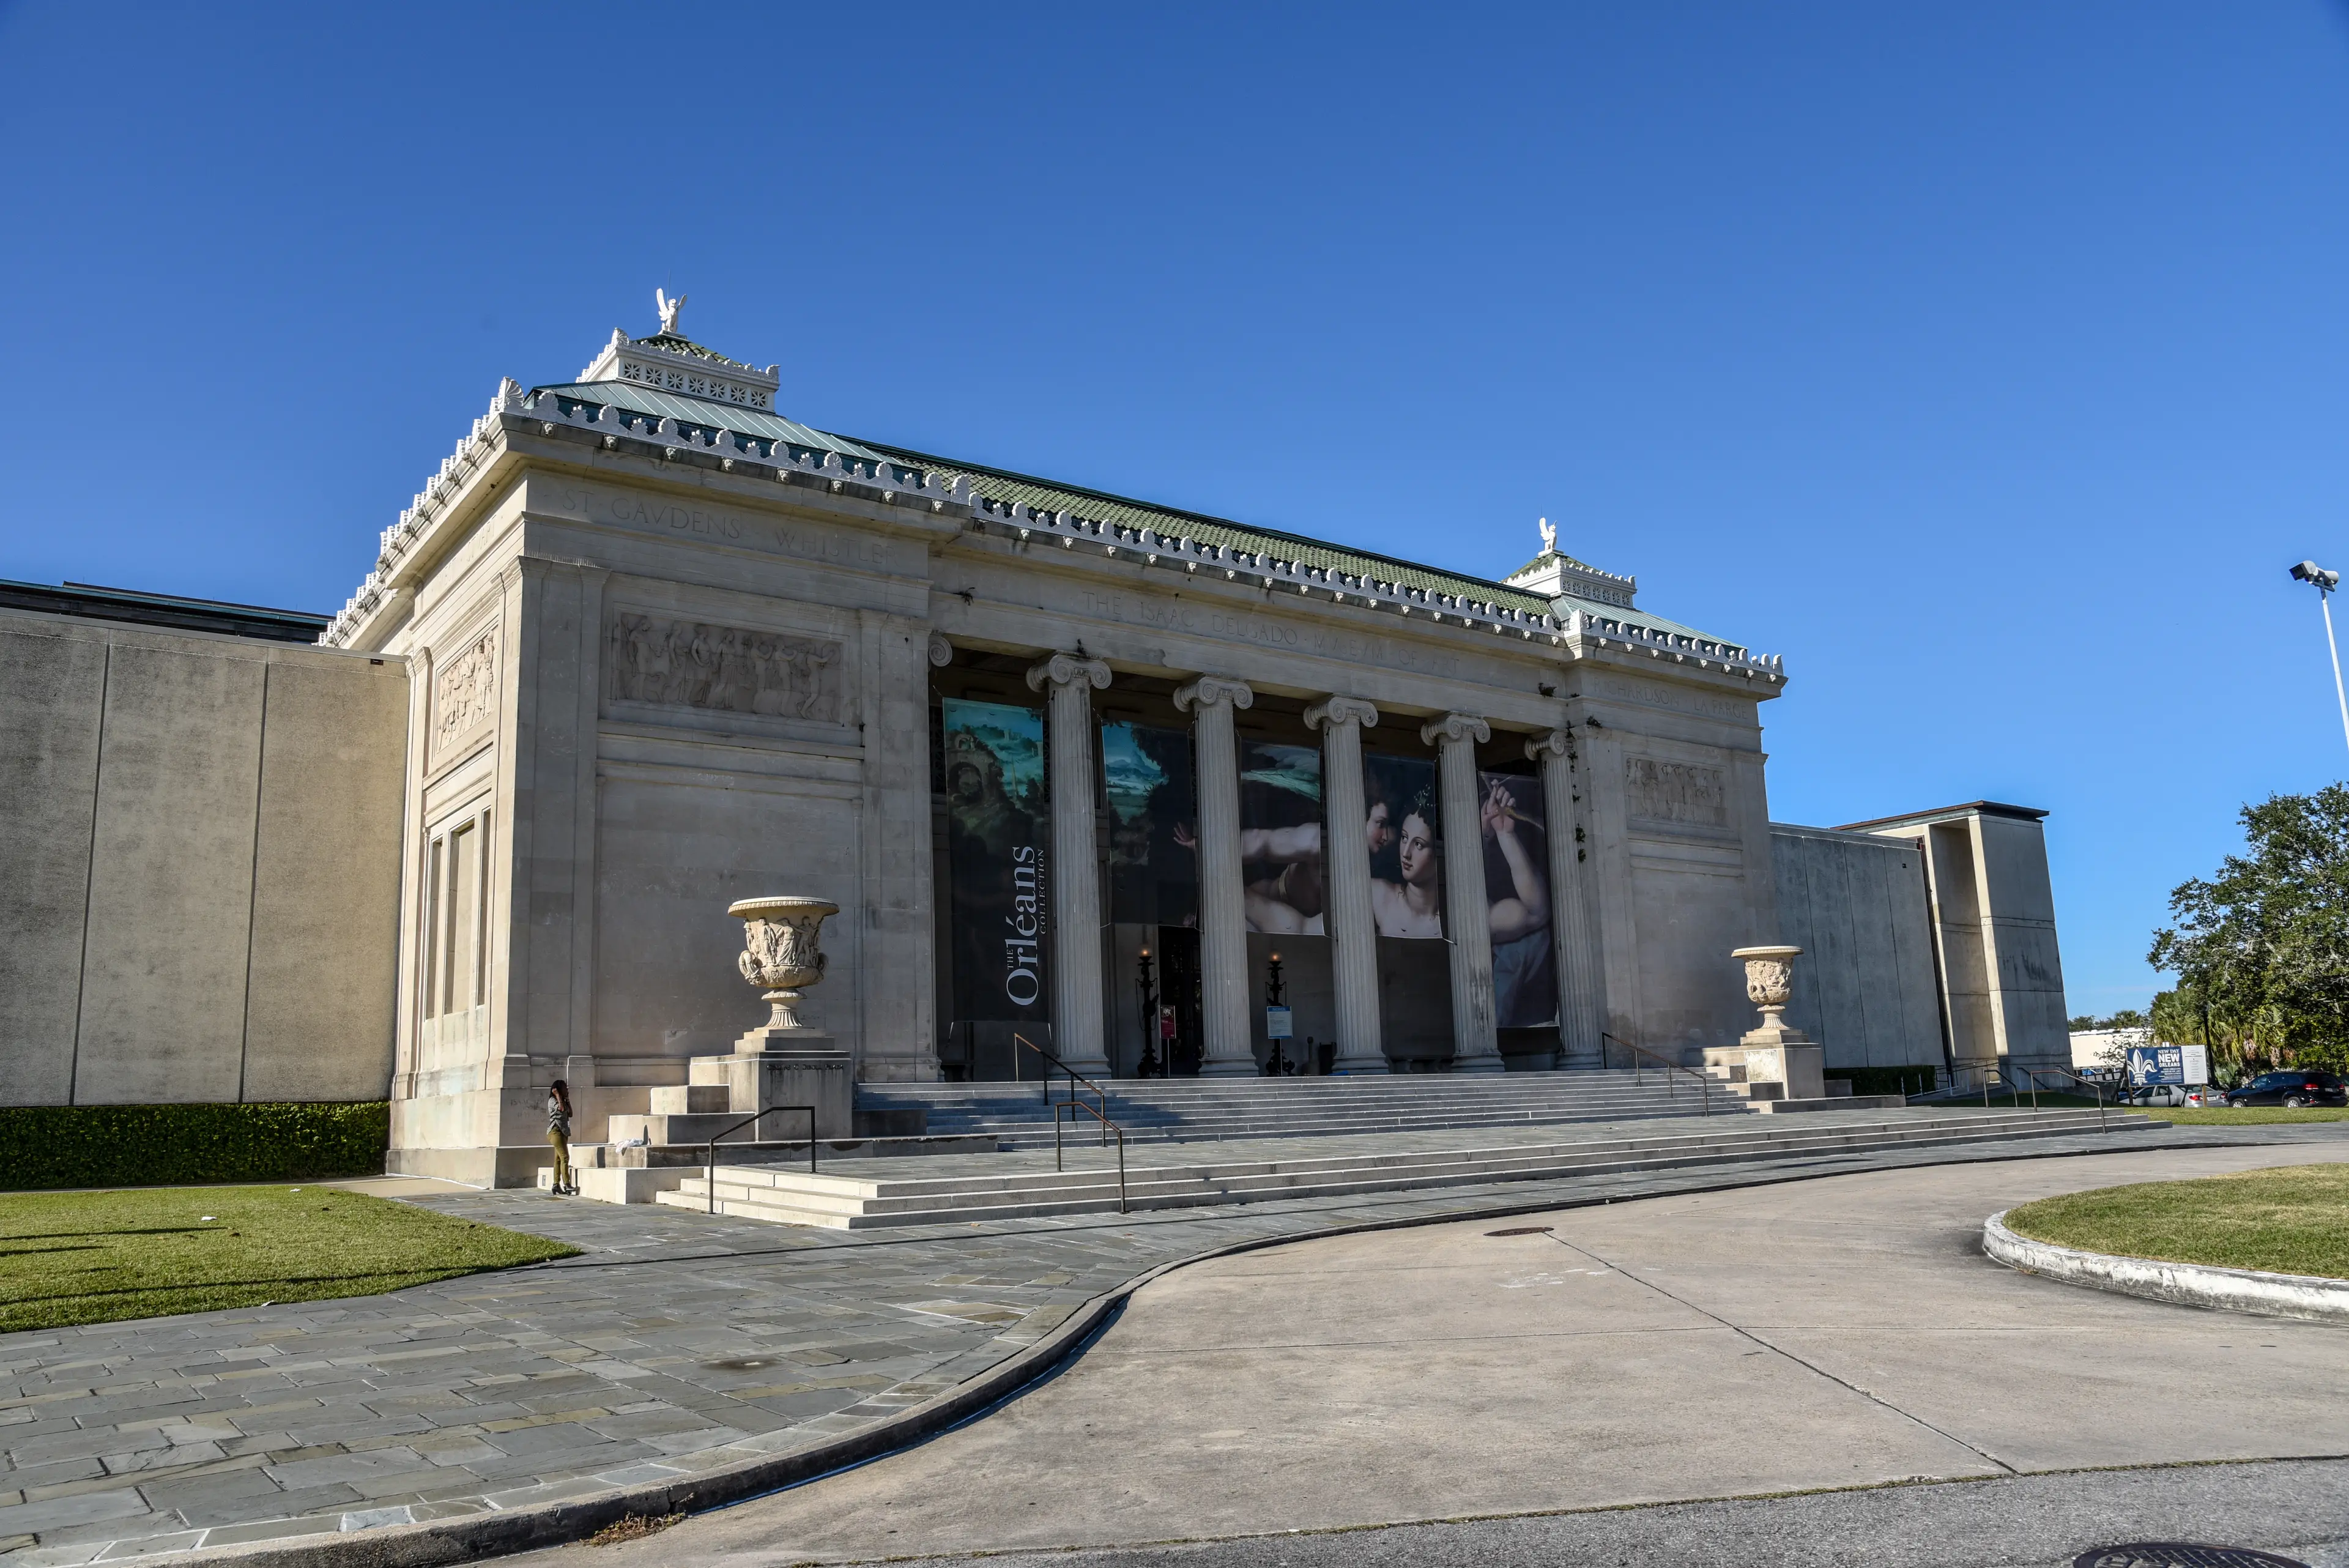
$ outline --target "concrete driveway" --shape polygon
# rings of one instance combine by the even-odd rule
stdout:
[[[2059,1158],[1895,1171],[1289,1245],[1183,1270],[1140,1293],[1120,1320],[1061,1375],[974,1424],[858,1469],[705,1516],[611,1553],[618,1563],[792,1562],[1138,1543],[1866,1486],[1887,1481],[2349,1453],[2349,1332],[2105,1295],[2011,1272],[1980,1256],[1979,1225],[1990,1211],[2060,1191],[2340,1157],[2349,1150],[2249,1147]]]

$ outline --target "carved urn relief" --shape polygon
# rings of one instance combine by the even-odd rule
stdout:
[[[821,981],[828,962],[819,945],[823,919],[839,912],[836,903],[809,897],[781,896],[739,900],[729,906],[729,914],[745,920],[745,950],[738,957],[738,967],[746,981],[763,989],[763,999],[771,1005],[768,1030],[797,1030],[802,1027],[794,1009],[804,991]]]

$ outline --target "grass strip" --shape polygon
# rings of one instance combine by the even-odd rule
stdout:
[[[2349,1108],[2313,1107],[2297,1109],[2280,1106],[2247,1106],[2238,1107],[2143,1107],[2153,1118],[2185,1125],[2261,1125],[2295,1123],[2336,1122],[2349,1120]]]
[[[2005,1223],[2016,1233],[2034,1240],[2092,1251],[2162,1261],[2334,1278],[2349,1278],[2349,1162],[2266,1168],[2185,1180],[2105,1188],[2045,1199],[2009,1210]]]
[[[0,1195],[0,1333],[247,1306],[362,1295],[573,1254],[580,1250],[564,1243],[464,1220],[416,1206],[330,1188],[270,1186]]]

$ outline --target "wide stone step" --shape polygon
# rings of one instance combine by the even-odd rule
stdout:
[[[1289,1137],[1339,1136],[1410,1130],[1437,1130],[1641,1120],[1680,1120],[1688,1113],[1661,1110],[1649,1113],[1616,1109],[1601,1111],[1567,1111],[1447,1116],[1393,1115],[1253,1123],[1187,1123],[1158,1127],[1140,1127],[1120,1123],[1131,1145],[1229,1141]],[[997,1137],[1006,1148],[1050,1147],[1055,1142],[1050,1122],[1036,1127],[1018,1124],[977,1130]],[[1062,1137],[1069,1145],[1098,1143],[1098,1125],[1087,1118],[1064,1124]],[[1716,1107],[1715,1116],[1746,1119],[1753,1114],[1743,1103]]]
[[[1533,1144],[1288,1155],[1275,1159],[1129,1164],[1125,1183],[1129,1207],[1152,1209],[1238,1202],[1278,1197],[1317,1197],[1810,1156],[1889,1147],[1918,1147],[2057,1136],[2096,1128],[2095,1111],[1961,1115],[1769,1128],[1744,1122],[1733,1132],[1581,1139]],[[719,1212],[779,1222],[858,1229],[932,1222],[1026,1219],[1116,1210],[1119,1189],[1113,1166],[1079,1170],[1030,1169],[901,1179],[721,1166],[717,1185]],[[709,1203],[709,1185],[698,1175],[659,1202],[700,1210]],[[2147,1117],[2112,1117],[2114,1127],[2145,1127]]]

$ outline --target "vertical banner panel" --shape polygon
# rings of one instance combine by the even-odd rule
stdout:
[[[1323,856],[1321,754],[1318,747],[1244,741],[1240,747],[1240,838],[1249,931],[1279,934],[1323,934],[1326,895]]]
[[[1372,905],[1377,934],[1387,939],[1443,940],[1442,807],[1434,760],[1366,753],[1364,759],[1366,820],[1361,826],[1371,848]]]
[[[1537,1027],[1556,1023],[1557,1015],[1545,810],[1538,777],[1488,773],[1480,774],[1482,857],[1493,962],[1496,1027]]]
[[[1047,857],[1050,826],[1044,762],[1044,720],[1041,709],[947,698],[941,705],[953,922],[955,1013],[960,1021],[1040,1022],[1050,1018],[1050,992],[1046,963],[1050,920]]]
[[[1101,726],[1101,742],[1105,790],[1111,819],[1111,922],[1196,927],[1199,904],[1195,750],[1189,732],[1114,722]]]

